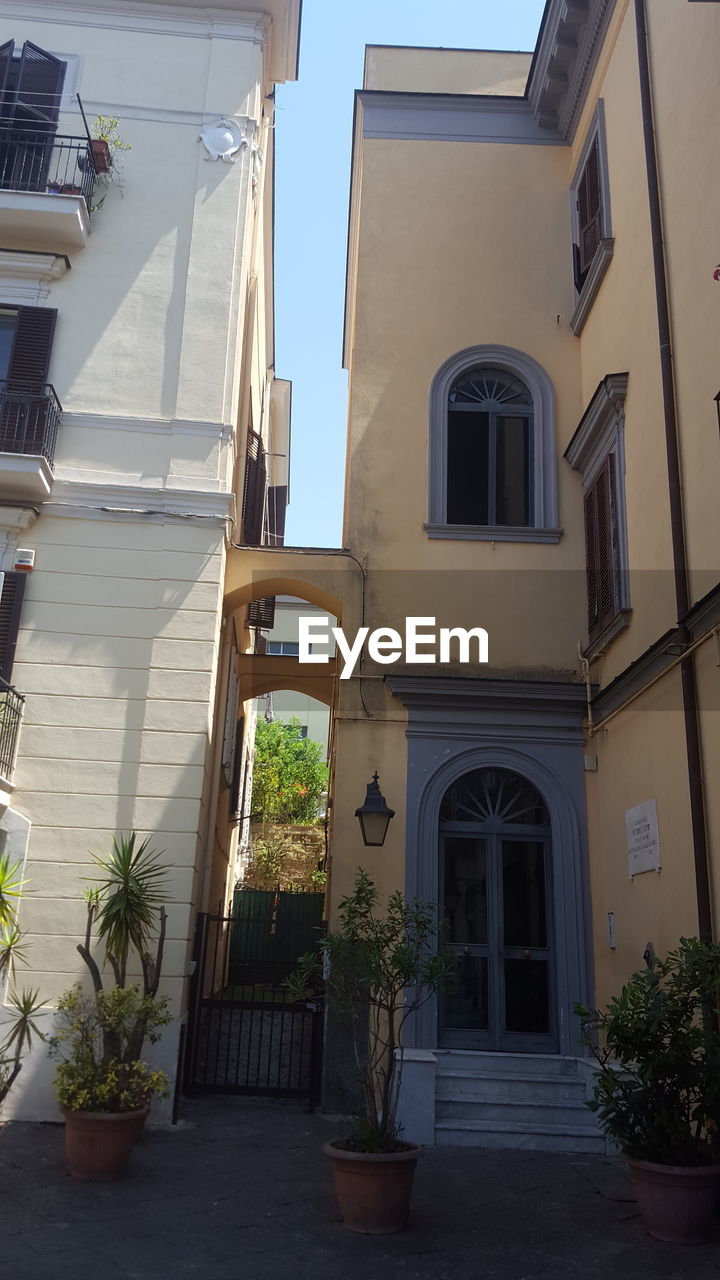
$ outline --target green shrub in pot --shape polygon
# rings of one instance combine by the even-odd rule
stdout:
[[[585,1042],[600,1063],[593,1095],[588,1104],[597,1115],[604,1130],[627,1156],[646,1225],[653,1236],[678,1242],[705,1239],[709,1223],[699,1221],[701,1198],[711,1214],[720,1170],[718,1130],[720,1125],[720,946],[684,937],[675,950],[649,968],[636,972],[602,1012],[577,1005]]]

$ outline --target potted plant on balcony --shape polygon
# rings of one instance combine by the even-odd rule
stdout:
[[[46,1002],[40,1001],[38,990],[26,988],[21,991],[11,989],[7,996],[7,1012],[0,1026],[0,1108],[20,1073],[25,1053],[32,1048],[33,1038],[45,1039],[35,1020],[43,1010]],[[24,885],[19,865],[12,863],[8,854],[3,852],[0,856],[0,984],[15,976],[15,963],[24,957],[25,948],[22,934],[18,926],[17,913]]]
[[[91,148],[96,173],[105,185],[114,182],[122,191],[123,187],[121,166],[118,162],[121,154],[132,149],[132,145],[123,141],[118,132],[119,118],[97,115],[92,131]]]
[[[452,958],[435,950],[436,925],[434,904],[414,899],[406,902],[399,891],[390,895],[384,911],[379,910],[378,891],[366,872],[359,868],[352,892],[339,903],[337,928],[320,940],[320,954],[304,956],[289,983],[292,996],[303,999],[308,991],[317,989],[322,971],[328,1006],[349,1025],[362,1101],[359,1113],[346,1137],[323,1147],[330,1159],[340,1213],[347,1228],[357,1232],[381,1234],[402,1230],[407,1222],[414,1173],[420,1148],[401,1139],[396,1113],[403,1066],[403,1031],[408,1019],[438,988],[451,969]]]
[[[77,947],[89,971],[93,991],[84,991],[79,983],[63,995],[58,1006],[58,1027],[49,1047],[53,1057],[60,1059],[56,1074],[56,1089],[66,1117],[66,1158],[71,1175],[84,1180],[106,1180],[122,1175],[141,1131],[153,1096],[165,1093],[169,1084],[163,1072],[151,1070],[141,1057],[145,1043],[157,1043],[161,1028],[171,1021],[166,997],[158,997],[166,926],[166,912],[163,904],[165,871],[147,839],[140,842],[135,832],[126,837],[114,837],[109,857],[94,859],[102,874],[97,886],[89,891],[85,942]],[[114,985],[105,990],[102,970],[91,949],[93,930],[97,928],[97,940],[105,944],[105,961],[114,975]],[[142,981],[130,981],[133,953]]]
[[[677,949],[648,969],[635,973],[603,1013],[576,1006],[583,1026],[583,1042],[593,1050],[600,1067],[590,1108],[597,1113],[605,1132],[620,1146],[626,1156],[645,1227],[654,1238],[675,1243],[699,1243],[707,1239],[720,1185],[718,1130],[720,1123],[720,946],[682,938]]]

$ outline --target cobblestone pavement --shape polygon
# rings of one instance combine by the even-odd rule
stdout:
[[[116,1183],[89,1185],[72,1180],[63,1170],[63,1130],[55,1125],[8,1124],[0,1129],[0,1280],[156,1280],[191,1277],[213,1280],[474,1280],[656,1280],[667,1277],[719,1280],[720,1242],[684,1249],[654,1242],[644,1233],[620,1162],[601,1158],[443,1148],[427,1151],[418,1165],[411,1223],[403,1234],[366,1238],[347,1232],[339,1222],[321,1144],[337,1132],[333,1121],[305,1114],[300,1103],[248,1098],[214,1098],[187,1103],[176,1128],[150,1131],[135,1152],[129,1174]]]

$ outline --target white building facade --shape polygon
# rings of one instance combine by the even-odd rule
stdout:
[[[275,84],[296,77],[300,0],[217,0],[211,10],[182,3],[7,0],[0,13],[0,565],[5,574],[0,619],[3,696],[0,844],[24,865],[27,887],[19,921],[27,936],[28,967],[19,977],[52,1003],[83,971],[76,947],[84,931],[86,877],[117,831],[149,835],[171,870],[163,987],[177,1017],[163,1041],[162,1062],[174,1076],[193,918],[210,894],[230,650],[222,615],[226,551],[231,542],[253,541],[244,525],[269,520],[263,486],[259,510],[248,512],[247,451],[258,440],[272,459],[271,485],[278,504],[287,490],[288,385],[275,381],[272,308],[272,170]],[[49,1065],[41,1049],[24,1070],[3,1115],[57,1119]],[[98,117],[113,117],[125,145],[108,174],[90,135],[99,133]],[[247,631],[235,642],[240,651],[251,643]]]

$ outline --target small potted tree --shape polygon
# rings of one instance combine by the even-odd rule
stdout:
[[[603,1013],[576,1006],[583,1025],[583,1041],[592,1049],[599,1063],[596,1087],[588,1105],[597,1113],[604,1130],[625,1152],[645,1227],[654,1238],[674,1243],[701,1243],[708,1237],[720,1182],[718,1127],[720,1123],[720,1027],[718,1009],[720,990],[720,946],[682,938],[678,948],[649,968],[635,973]]]
[[[51,1042],[51,1054],[60,1060],[56,1075],[56,1089],[66,1117],[66,1155],[70,1173],[83,1180],[106,1180],[122,1175],[145,1120],[153,1095],[166,1093],[168,1082],[163,1072],[152,1071],[142,1059],[143,1044],[157,1042],[161,1028],[171,1021],[166,997],[158,997],[166,926],[163,883],[166,874],[148,840],[140,842],[134,832],[127,837],[115,838],[108,858],[94,860],[103,874],[97,887],[89,891],[85,942],[77,946],[93,981],[91,993],[77,983],[59,1001],[57,1031]],[[97,928],[97,940],[105,944],[105,961],[114,975],[114,985],[105,990],[102,967],[92,952],[92,934]],[[133,951],[143,980],[129,981]]]
[[[403,1031],[408,1019],[434,993],[451,969],[451,958],[435,950],[436,927],[434,904],[417,900],[405,901],[400,891],[391,894],[384,911],[380,911],[376,886],[366,872],[359,868],[352,893],[339,902],[337,928],[320,940],[321,956],[304,956],[288,985],[297,999],[318,988],[322,971],[328,1007],[349,1024],[362,1103],[348,1136],[323,1147],[330,1159],[340,1213],[348,1230],[379,1235],[402,1230],[407,1222],[414,1173],[420,1148],[403,1140],[395,1117],[403,1068]]]

